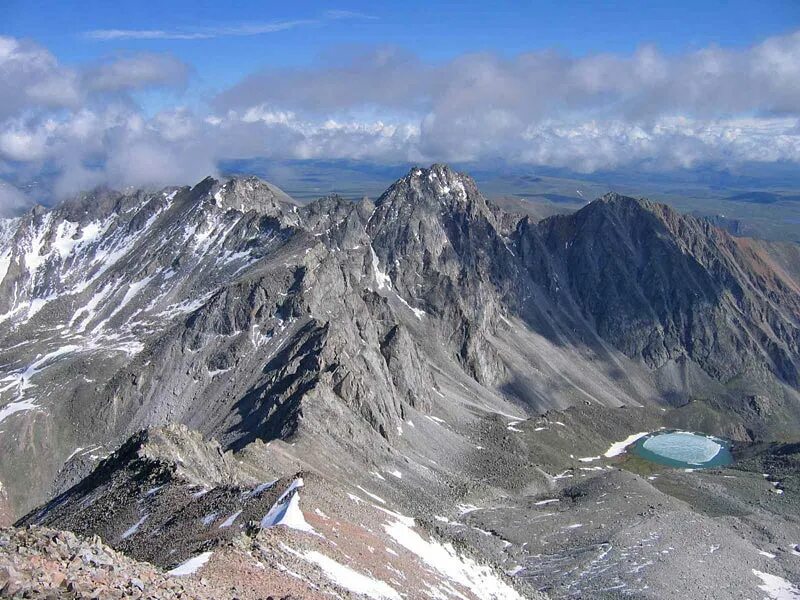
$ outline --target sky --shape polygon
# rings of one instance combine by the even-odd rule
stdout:
[[[354,160],[382,164],[448,162],[509,164],[566,168],[581,174],[610,169],[666,170],[705,168],[734,169],[743,163],[800,164],[800,3],[795,0],[732,1],[612,2],[398,2],[300,3],[180,1],[160,3],[122,0],[73,2],[4,0],[0,4],[0,164],[0,206],[26,202],[27,183],[47,176],[54,197],[66,196],[90,187],[190,183],[216,171],[221,160],[238,158]]]

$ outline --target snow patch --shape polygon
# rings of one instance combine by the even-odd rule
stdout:
[[[478,564],[470,558],[460,556],[450,544],[442,544],[434,540],[426,540],[406,524],[398,521],[383,526],[387,534],[398,544],[419,557],[428,565],[452,581],[469,589],[481,600],[522,600],[522,596],[507,584],[489,567]]]
[[[640,432],[631,435],[622,441],[613,443],[605,453],[604,456],[607,458],[615,457],[623,453],[627,447],[637,441],[641,438],[649,434],[649,432]]]
[[[142,517],[135,523],[123,533],[120,539],[126,539],[130,537],[136,533],[142,524],[146,521],[150,514],[146,514]]]
[[[263,518],[260,523],[260,527],[264,529],[282,525],[291,528],[310,533],[315,533],[314,529],[307,523],[299,506],[299,494],[297,490],[303,486],[303,478],[297,478],[291,483],[287,489],[278,499],[267,514]]]
[[[21,400],[23,401],[12,402],[0,409],[0,423],[9,416],[18,412],[32,410],[39,407],[32,401],[28,400]]]
[[[99,324],[93,329],[92,333],[95,334],[102,332],[107,324],[121,311],[125,308],[128,303],[144,288],[145,288],[155,276],[151,275],[129,285],[125,294],[106,319]]]
[[[0,284],[3,281],[10,265],[11,261],[11,250],[7,249],[0,257]]]
[[[264,483],[260,483],[255,487],[253,489],[250,493],[250,497],[252,498],[258,495],[265,490],[267,490],[277,483],[279,481],[276,479],[273,481],[265,481]]]
[[[78,447],[65,459],[65,463],[69,461],[72,458],[79,453],[85,449],[82,447]]]
[[[220,529],[224,528],[228,528],[232,526],[237,517],[242,513],[241,509],[229,516],[219,527]]]
[[[481,509],[475,505],[469,504],[460,504],[456,506],[459,511],[459,516],[463,516],[470,513]]]
[[[386,501],[380,497],[368,491],[362,487],[357,485],[356,487],[361,491],[373,499],[385,505]]]
[[[760,578],[763,584],[757,586],[773,600],[800,600],[800,590],[788,581],[780,577],[752,569],[753,574]]]
[[[425,311],[414,307],[409,304],[403,297],[396,293],[395,295],[401,303],[411,310],[416,317],[420,320],[426,315]]]
[[[370,246],[372,261],[373,272],[379,290],[385,288],[391,289],[392,282],[390,277],[380,269],[379,260],[372,246]]]
[[[175,576],[185,576],[193,574],[199,570],[204,565],[208,562],[213,553],[212,551],[207,551],[189,559],[167,572],[168,575]]]
[[[291,549],[286,546],[281,546],[294,554],[315,565],[321,569],[329,579],[339,586],[355,594],[363,595],[375,600],[402,600],[402,596],[392,587],[383,581],[362,574],[349,567],[344,565],[317,551],[311,551],[299,552]]]

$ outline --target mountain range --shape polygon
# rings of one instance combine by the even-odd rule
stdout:
[[[216,593],[259,598],[254,585],[224,579],[233,571],[291,597],[451,598],[582,597],[747,597],[768,584],[754,572],[795,581],[800,578],[798,505],[800,449],[800,285],[793,246],[734,237],[707,219],[679,213],[666,205],[610,193],[573,212],[540,219],[504,210],[486,200],[470,177],[439,164],[411,170],[377,198],[354,202],[334,195],[301,205],[275,186],[249,176],[153,191],[99,189],[0,224],[0,519],[94,536],[133,559],[168,570],[202,568]],[[613,446],[658,428],[699,430],[734,441],[737,464],[709,473],[655,472]]]

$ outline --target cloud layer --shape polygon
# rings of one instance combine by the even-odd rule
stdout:
[[[800,162],[800,31],[744,49],[706,48],[678,56],[666,56],[648,45],[629,55],[600,54],[577,58],[549,51],[503,57],[488,53],[462,55],[446,62],[430,63],[411,53],[388,47],[341,51],[302,69],[264,69],[212,98],[193,99],[193,106],[206,105],[204,111],[176,106],[148,115],[136,105],[137,94],[149,88],[184,88],[193,70],[171,55],[149,53],[119,56],[79,67],[65,67],[46,49],[32,42],[0,37],[0,78],[15,85],[0,88],[0,197],[20,199],[2,180],[10,175],[46,169],[57,174],[53,190],[60,196],[100,183],[118,186],[191,182],[209,173],[220,159],[239,157],[358,159],[383,162],[495,161],[564,167],[579,171],[632,167],[665,170],[701,166],[732,167],[745,162]],[[246,32],[219,29],[208,35],[250,35]],[[324,18],[368,18],[331,12]]]

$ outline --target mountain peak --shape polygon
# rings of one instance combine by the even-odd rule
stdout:
[[[459,207],[463,208],[477,203],[485,208],[486,204],[473,179],[467,175],[457,172],[445,164],[435,163],[428,168],[416,167],[412,168],[407,175],[397,181],[377,199],[376,206],[400,202],[410,205],[435,205],[444,204],[452,208]]]
[[[638,198],[611,191],[598,198],[582,208],[577,212],[587,214],[607,214],[611,213],[616,214],[640,214],[643,212],[662,212],[662,207],[666,210],[666,206],[651,201],[645,198]]]
[[[191,198],[207,200],[214,203],[219,208],[226,210],[230,209],[244,212],[254,210],[260,213],[272,215],[287,212],[298,205],[291,197],[278,187],[255,176],[241,176],[237,175],[222,181],[211,176],[206,177],[191,189]]]
[[[647,199],[624,195],[614,191],[608,192],[597,200],[606,204],[637,204],[645,207],[649,202]]]
[[[456,176],[466,176],[458,173],[447,164],[445,163],[433,163],[430,167],[426,168],[417,166],[413,167],[409,172],[408,176],[420,178],[430,176],[432,175],[436,177],[442,176],[443,177],[448,178]]]
[[[438,182],[442,186],[453,183],[463,183],[467,180],[472,182],[472,178],[465,174],[459,173],[446,164],[442,163],[433,163],[429,168],[419,167],[412,168],[403,180],[419,181],[421,184]]]
[[[629,197],[624,196],[618,193],[613,191],[609,191],[598,199],[607,203],[617,202]]]

